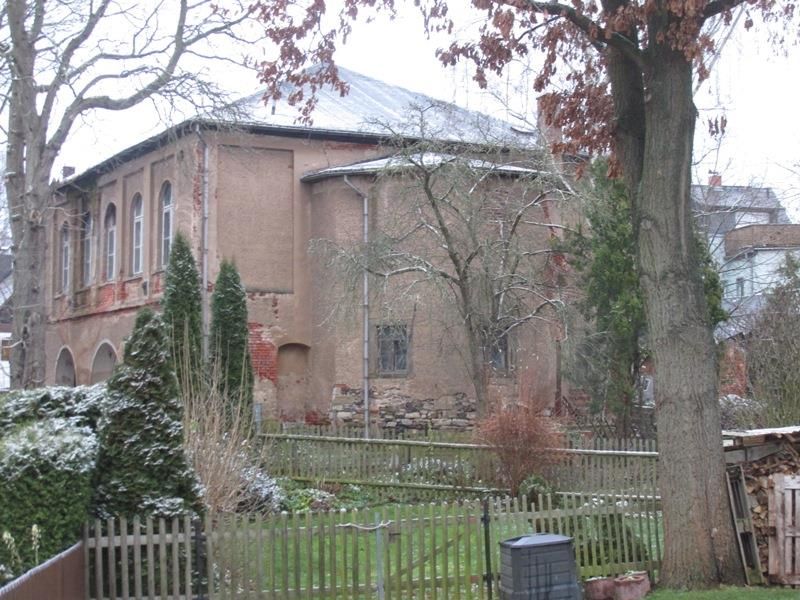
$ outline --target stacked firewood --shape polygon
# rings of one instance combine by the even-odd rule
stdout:
[[[769,523],[768,495],[770,482],[769,477],[777,473],[792,474],[800,473],[800,453],[795,446],[788,442],[784,442],[778,451],[759,460],[741,464],[745,477],[746,489],[750,499],[751,515],[762,569],[766,569],[768,564],[768,539],[770,535],[774,535]]]

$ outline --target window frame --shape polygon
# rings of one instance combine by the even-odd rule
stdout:
[[[143,254],[144,246],[144,212],[143,199],[141,194],[137,192],[133,197],[131,203],[131,240],[130,247],[131,251],[130,266],[130,272],[132,277],[141,276],[144,270],[144,258]]]
[[[510,344],[508,334],[503,334],[495,340],[488,352],[487,362],[493,372],[498,375],[505,376],[511,372],[513,364]],[[502,360],[497,361],[498,357]]]
[[[106,209],[104,220],[104,250],[105,270],[104,268],[105,281],[114,281],[117,275],[116,271],[117,259],[117,212],[115,203],[109,203]]]
[[[69,224],[65,221],[59,229],[59,293],[65,295],[69,293],[70,287],[71,268]]]
[[[173,238],[174,216],[174,201],[171,182],[167,180],[162,184],[159,196],[159,207],[160,211],[159,228],[159,263],[162,268],[166,268],[168,264]]]
[[[411,333],[407,324],[399,322],[376,324],[374,328],[375,334],[375,376],[380,377],[407,377],[411,371]],[[384,343],[391,344],[390,348],[391,364],[384,364]],[[404,365],[398,368],[398,345],[402,345],[404,349]]]
[[[93,259],[94,221],[91,212],[88,210],[81,215],[81,283],[84,288],[91,286],[94,279]]]
[[[735,298],[738,300],[743,300],[745,297],[745,277],[737,277],[735,281],[736,289],[736,293]]]

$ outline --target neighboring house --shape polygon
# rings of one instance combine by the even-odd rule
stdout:
[[[119,357],[139,307],[160,303],[170,247],[176,230],[188,235],[201,273],[205,311],[222,258],[234,260],[247,290],[251,357],[256,378],[255,401],[265,417],[288,419],[330,415],[345,420],[358,420],[364,377],[364,348],[369,348],[369,386],[378,418],[406,426],[465,426],[476,417],[472,392],[459,354],[443,344],[443,332],[422,317],[381,322],[370,319],[368,344],[364,344],[361,317],[350,323],[327,323],[330,291],[323,285],[324,266],[308,251],[310,239],[353,240],[361,237],[363,212],[357,189],[368,191],[372,220],[384,217],[381,207],[392,201],[390,187],[376,188],[376,170],[387,150],[380,148],[389,124],[411,139],[424,134],[405,120],[409,105],[426,106],[425,121],[436,130],[446,126],[448,140],[498,144],[512,137],[532,143],[508,124],[349,72],[342,73],[351,90],[346,97],[323,89],[310,126],[296,125],[297,110],[281,102],[264,106],[259,93],[237,106],[249,116],[234,126],[214,120],[195,119],[163,132],[62,183],[50,219],[51,254],[45,281],[50,286],[46,343],[48,384],[86,384],[106,379]],[[502,349],[529,373],[526,386],[554,398],[556,386],[556,345],[548,326],[526,337],[525,348]],[[517,394],[512,369],[495,385],[497,394]],[[554,205],[544,222],[559,222],[558,208]]]
[[[735,315],[749,314],[758,307],[760,295],[774,285],[778,278],[778,270],[783,262],[787,250],[792,251],[800,241],[799,226],[791,224],[785,209],[771,188],[723,185],[719,175],[712,175],[708,185],[692,186],[692,196],[698,228],[706,237],[712,257],[718,266],[724,290],[724,308]]]
[[[723,344],[720,366],[720,394],[725,395],[746,396],[748,392],[746,357],[741,340],[749,331],[755,314],[761,309],[765,293],[781,281],[780,269],[785,264],[786,254],[800,255],[800,225],[791,223],[783,206],[771,188],[743,186],[724,186],[719,175],[712,175],[708,186],[692,186],[692,192],[698,227],[708,240],[710,252],[718,267],[724,291],[723,306],[730,314],[730,319],[717,327],[716,336]]]

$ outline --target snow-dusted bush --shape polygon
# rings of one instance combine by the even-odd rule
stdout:
[[[199,487],[183,450],[182,408],[178,396],[177,384],[168,347],[165,325],[159,316],[148,308],[139,313],[132,333],[125,346],[124,360],[108,382],[108,396],[98,427],[100,450],[95,479],[94,511],[100,516],[128,516],[147,514],[170,517],[200,509]]]
[[[53,418],[21,425],[0,439],[0,532],[8,532],[11,538],[17,541],[16,549],[19,554],[23,569],[33,567],[37,549],[29,541],[32,526],[36,525],[39,533],[38,552],[44,557],[51,556],[77,540],[88,512],[91,493],[90,483],[97,456],[98,441],[91,428],[77,423],[77,419]],[[0,571],[10,572],[11,558],[7,545],[0,545],[0,565],[6,565]]]
[[[52,387],[29,390],[14,391],[0,397],[0,438],[21,424],[49,418],[69,418],[78,424],[88,426],[95,429],[102,410],[106,392],[105,382],[91,386],[67,387]]]
[[[248,466],[241,472],[242,487],[238,510],[244,512],[274,513],[279,512],[285,499],[285,493],[277,481],[259,468],[254,466]]]

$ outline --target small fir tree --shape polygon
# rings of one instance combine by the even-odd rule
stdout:
[[[107,409],[99,423],[100,451],[96,471],[94,509],[98,516],[126,516],[148,514],[169,517],[200,509],[199,487],[183,450],[182,408],[178,396],[177,382],[170,358],[166,330],[163,320],[150,309],[144,309],[138,314],[133,331],[125,346],[124,359],[109,381]]]
[[[568,237],[566,250],[572,254],[572,263],[580,274],[585,297],[578,307],[586,320],[593,324],[592,331],[583,339],[577,340],[570,376],[576,384],[591,394],[594,410],[609,409],[616,417],[621,436],[629,435],[630,419],[641,367],[649,352],[642,344],[646,335],[646,324],[637,253],[634,211],[623,182],[607,177],[608,163],[598,159],[591,167],[593,193],[588,199],[585,212],[590,231],[585,234],[581,231]],[[722,306],[722,286],[704,238],[696,232],[694,254],[700,265],[708,312],[708,319],[713,327],[729,318]]]
[[[211,325],[211,348],[212,360],[219,371],[219,383],[222,393],[232,402],[239,402],[243,416],[249,416],[252,402],[253,374],[248,349],[248,335],[246,293],[235,265],[228,261],[223,261],[216,281],[211,303],[212,320]]]
[[[163,317],[169,331],[170,353],[174,363],[179,385],[187,384],[190,373],[184,372],[187,368],[192,373],[200,370],[202,352],[202,315],[200,283],[195,261],[188,240],[178,231],[173,243],[166,272],[163,301]]]

